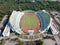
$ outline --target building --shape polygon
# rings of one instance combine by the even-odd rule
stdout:
[[[4,37],[9,37],[10,35],[10,29],[8,25],[9,24],[7,24],[2,34],[3,34]]]
[[[47,13],[40,10],[41,11],[35,11],[37,12],[30,10],[27,10],[23,11],[19,12],[21,11],[13,11],[11,15],[8,23],[5,28],[3,32],[3,36],[9,36],[10,34],[10,29],[14,32],[18,33],[19,35],[19,39],[22,41],[33,41],[37,40],[42,39],[43,35],[44,34],[41,34],[45,32],[49,29],[51,20],[49,14],[47,14]]]
[[[59,30],[58,26],[52,18],[51,19],[51,29],[53,30],[51,30],[54,35],[57,35],[59,32]]]
[[[60,15],[56,15],[55,18],[55,19],[60,25]]]

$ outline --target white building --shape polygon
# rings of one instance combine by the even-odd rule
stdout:
[[[9,24],[7,24],[3,32],[3,36],[5,37],[9,37],[10,35],[10,29],[8,25]]]
[[[58,14],[56,17],[55,15],[55,19],[60,25],[60,16]]]
[[[59,32],[58,26],[52,18],[51,19],[51,25],[50,25],[52,30],[51,30],[54,35],[58,34]]]

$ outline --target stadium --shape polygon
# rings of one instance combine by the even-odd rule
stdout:
[[[19,34],[20,40],[27,41],[40,40],[38,39],[42,38],[43,35],[41,35],[45,32],[47,31],[45,30],[48,30],[50,26],[50,17],[48,13],[47,15],[47,13],[40,10],[41,11],[34,11],[30,10],[26,10],[24,11],[13,11],[10,17],[9,24],[10,22],[10,27],[12,30],[13,31]]]

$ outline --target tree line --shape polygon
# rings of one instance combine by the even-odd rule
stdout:
[[[51,1],[37,1],[35,0],[35,2],[32,2],[32,0],[0,0],[0,20],[1,20],[3,16],[7,14],[7,15],[11,15],[12,11],[15,10],[19,11],[28,10],[35,10],[33,11],[42,10],[60,10],[60,2],[56,1],[55,2]]]

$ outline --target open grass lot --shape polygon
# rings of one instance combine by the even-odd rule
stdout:
[[[33,16],[25,16],[24,19],[24,26],[27,27],[35,27],[36,25],[35,17]]]

